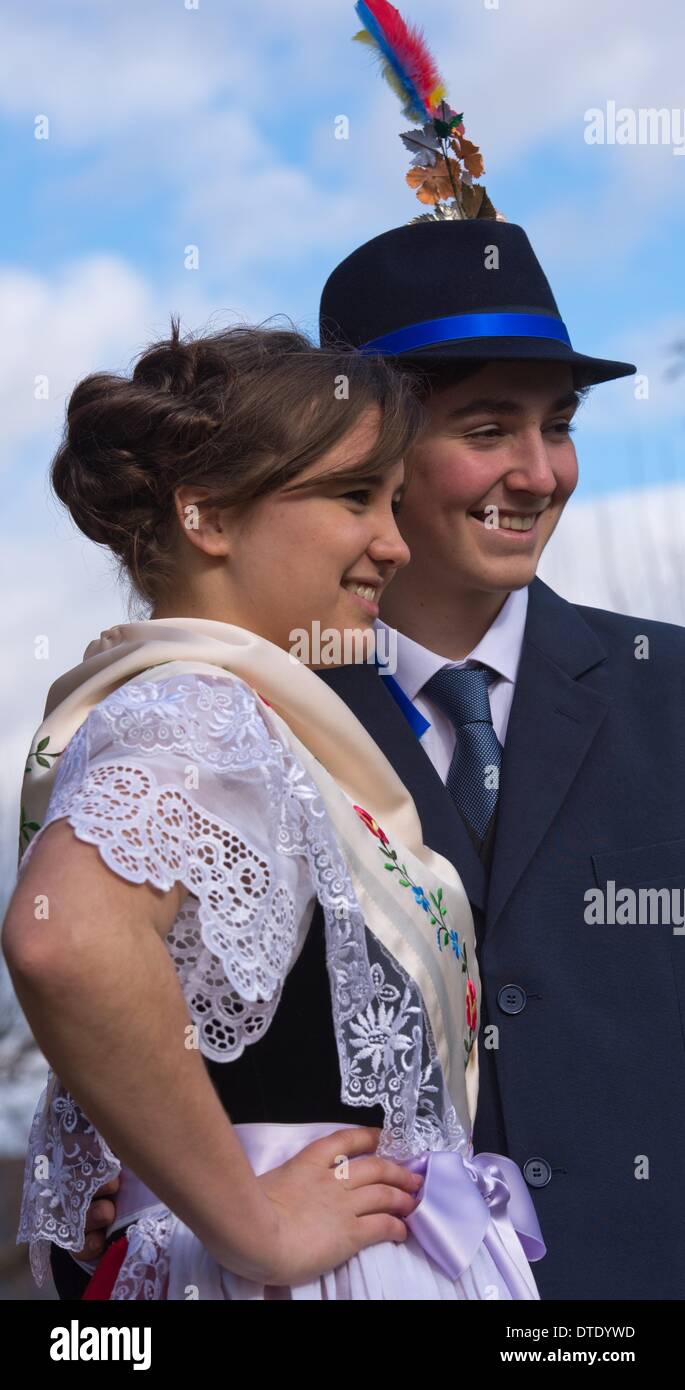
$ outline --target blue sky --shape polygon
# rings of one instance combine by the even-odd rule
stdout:
[[[5,210],[0,297],[20,338],[19,351],[4,343],[11,422],[4,446],[6,468],[44,472],[70,387],[89,369],[125,367],[150,338],[165,332],[171,309],[191,328],[283,312],[314,334],[320,288],[331,268],[356,245],[423,210],[403,180],[410,159],[397,136],[408,124],[368,53],[350,40],[359,25],[351,0],[230,0],[232,4],[185,0],[65,0],[58,6],[27,2],[2,18],[6,73],[0,88]],[[681,81],[684,23],[678,0],[658,0],[648,8],[634,0],[499,0],[467,0],[447,8],[431,0],[413,0],[402,9],[408,19],[422,24],[454,105],[465,112],[466,131],[484,150],[488,191],[509,220],[524,225],[545,268],[578,350],[635,361],[649,379],[649,400],[635,401],[633,381],[601,386],[583,412],[577,440],[582,469],[579,497],[685,477],[685,380],[664,381],[671,344],[685,337],[685,284],[680,257],[685,231],[685,160],[667,145],[591,146],[585,142],[585,111],[614,100],[618,106],[676,109],[685,99]],[[26,400],[28,379],[42,369],[51,379],[51,406]],[[188,243],[200,247],[200,270],[184,270],[183,249]],[[333,122],[343,112],[351,121],[348,141],[334,139]],[[49,140],[34,139],[35,116],[49,116]]]

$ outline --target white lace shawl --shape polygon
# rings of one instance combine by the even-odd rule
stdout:
[[[270,722],[268,709],[245,682],[228,672],[216,677],[189,672],[155,681],[131,679],[95,706],[62,753],[44,822],[23,855],[20,874],[47,824],[65,816],[79,839],[95,846],[109,868],[129,881],[168,890],[179,880],[189,891],[166,939],[203,1056],[227,1064],[266,1032],[278,1006],[285,979],[302,949],[316,896],[324,909],[327,962],[343,1102],[355,1106],[382,1105],[385,1121],[378,1151],[397,1157],[438,1148],[467,1150],[467,1137],[449,1097],[418,987],[365,925],[334,831],[317,789]],[[74,1252],[84,1247],[86,1212],[96,1190],[120,1172],[120,1161],[51,1071],[33,1120],[27,1154],[18,1241],[29,1241],[32,1272],[41,1285],[48,1269],[50,1241]],[[164,1269],[164,1240],[172,1217],[144,1218],[129,1229],[129,1249],[113,1297],[159,1298]]]

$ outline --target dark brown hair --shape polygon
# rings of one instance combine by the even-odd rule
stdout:
[[[173,502],[176,487],[192,484],[208,492],[201,507],[243,507],[287,484],[341,440],[370,406],[379,409],[378,435],[370,451],[351,476],[356,481],[390,467],[405,455],[426,420],[413,380],[394,371],[382,358],[365,356],[347,348],[318,348],[297,330],[240,324],[208,335],[181,337],[178,318],[171,316],[171,338],[154,343],[138,357],[131,377],[99,372],[82,379],[70,396],[63,439],[49,469],[52,487],[80,530],[90,539],[109,548],[140,599],[152,607],[171,592],[178,575],[179,520]]]
[[[422,367],[419,359],[410,360],[399,358],[394,359],[395,368],[403,375],[414,379],[419,399],[426,403],[434,393],[458,384],[476,374],[488,365],[490,361],[499,359],[454,359],[453,363],[449,359]],[[584,384],[582,376],[572,364],[573,385],[578,405],[582,404],[592,390],[592,385]]]

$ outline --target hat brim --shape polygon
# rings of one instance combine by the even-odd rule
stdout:
[[[483,338],[441,343],[439,347],[431,346],[408,353],[388,355],[397,365],[406,365],[428,370],[455,362],[507,360],[553,361],[566,363],[572,367],[576,386],[593,385],[631,375],[637,371],[636,365],[624,362],[597,358],[578,353],[563,343],[536,338],[514,337]]]

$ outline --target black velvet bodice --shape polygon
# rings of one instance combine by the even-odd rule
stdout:
[[[264,1037],[247,1045],[241,1057],[224,1063],[204,1058],[210,1077],[233,1124],[263,1122],[281,1123],[336,1122],[383,1126],[383,1113],[381,1105],[351,1107],[340,1100],[341,1079],[333,1022],[330,987],[325,954],[324,915],[317,902],[302,952],[286,979],[279,1005]]]

